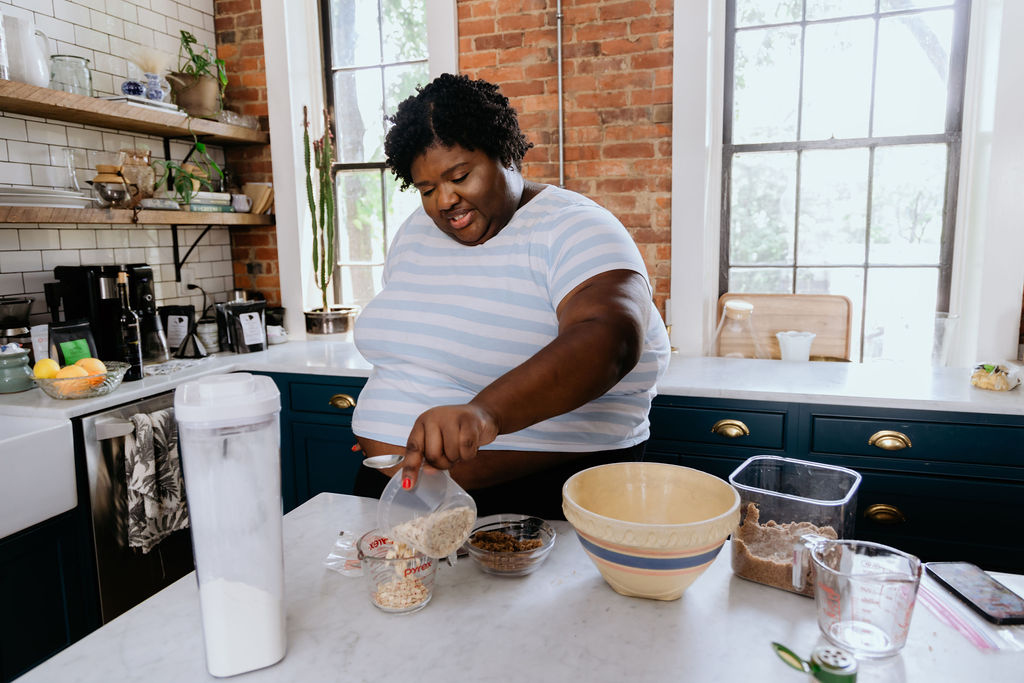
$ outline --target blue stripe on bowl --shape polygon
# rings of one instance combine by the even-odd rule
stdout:
[[[577,537],[588,552],[597,557],[609,562],[634,568],[663,571],[668,571],[691,568],[703,565],[714,560],[724,543],[709,551],[699,554],[685,557],[667,558],[642,557],[618,553],[598,546],[577,533]]]

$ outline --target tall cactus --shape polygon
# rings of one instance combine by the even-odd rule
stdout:
[[[329,313],[328,293],[334,270],[335,213],[333,180],[331,170],[334,153],[329,114],[324,110],[324,134],[311,143],[309,130],[308,109],[303,106],[303,138],[307,199],[310,211],[313,240],[312,256],[314,277],[322,295],[322,312]],[[314,190],[314,168],[316,177],[316,190]]]

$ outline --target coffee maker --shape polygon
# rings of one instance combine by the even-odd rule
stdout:
[[[98,355],[101,360],[122,360],[117,357],[120,309],[116,286],[117,272],[127,271],[130,303],[139,316],[143,348],[143,360],[150,362],[165,362],[169,357],[165,334],[157,312],[153,272],[149,264],[144,264],[61,266],[54,267],[54,276],[58,282],[45,284],[47,303],[53,322],[60,322],[63,308],[63,321],[87,320],[90,324]]]

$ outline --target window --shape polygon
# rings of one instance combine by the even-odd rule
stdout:
[[[930,357],[936,314],[948,308],[959,160],[969,0],[728,0],[726,22],[722,226],[720,292],[742,292],[843,294],[854,304],[852,359]]]
[[[384,258],[395,230],[419,203],[417,194],[399,192],[397,183],[384,165],[383,143],[386,131],[386,117],[394,113],[398,103],[414,93],[416,87],[428,81],[427,26],[425,0],[324,0],[324,46],[327,98],[333,114],[336,142],[337,267],[335,274],[335,300],[348,304],[365,305],[379,289]]]

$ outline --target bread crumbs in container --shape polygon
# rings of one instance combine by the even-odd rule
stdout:
[[[368,532],[360,538],[357,545],[359,558],[371,602],[382,611],[393,613],[412,613],[424,608],[431,599],[436,571],[436,560],[421,553],[402,543],[394,541],[376,529]]]

